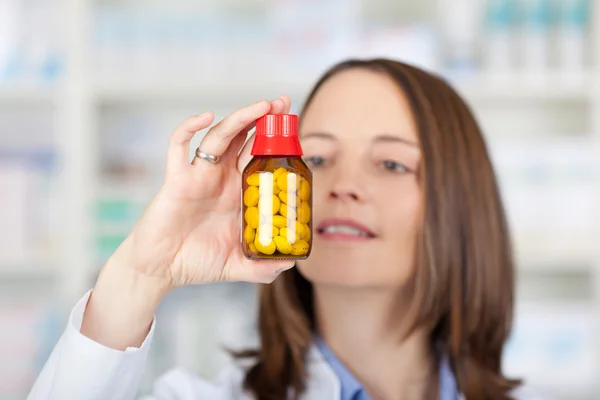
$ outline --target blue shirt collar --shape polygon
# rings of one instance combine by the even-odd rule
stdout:
[[[336,356],[325,342],[319,335],[315,335],[314,340],[315,344],[325,359],[328,364],[340,381],[341,391],[341,396],[340,400],[370,400],[363,386]],[[439,369],[440,387],[439,400],[456,400],[459,396],[457,384],[449,362],[446,356],[442,356]]]
[[[439,389],[440,387],[439,398],[441,400],[456,400],[460,398],[460,395],[455,377],[449,362],[448,357],[444,354],[442,354],[441,360],[439,368]]]

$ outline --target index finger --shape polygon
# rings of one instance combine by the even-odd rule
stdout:
[[[198,131],[209,127],[213,121],[214,117],[213,112],[205,112],[203,114],[187,118],[171,135],[167,155],[167,171],[174,171],[181,168],[188,167],[189,162],[188,160],[190,141],[196,133]]]
[[[201,142],[199,147],[202,152],[212,155],[218,156],[222,156],[230,145],[232,140],[243,130],[253,123],[259,118],[268,113],[270,109],[270,104],[267,100],[263,100],[238,110],[231,114],[209,130]]]

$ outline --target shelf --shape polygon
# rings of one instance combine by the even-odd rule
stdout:
[[[96,84],[94,91],[97,100],[103,103],[136,103],[161,102],[177,100],[188,101],[203,100],[217,102],[222,99],[249,100],[286,93],[293,98],[304,97],[315,83],[318,76],[300,78],[291,76],[287,79],[282,78],[251,76],[245,79],[228,76],[216,77],[204,82],[179,82],[175,80],[171,82],[121,83]],[[446,79],[470,101],[497,101],[501,102],[519,100],[546,102],[547,101],[589,101],[595,93],[589,85],[592,73],[587,71],[574,77],[558,73],[532,74],[521,74],[517,73],[505,75],[482,73],[471,77],[460,79]]]
[[[96,100],[100,103],[108,104],[131,103],[148,103],[176,101],[205,101],[209,103],[221,103],[228,100],[243,101],[254,101],[278,96],[282,94],[287,94],[293,98],[306,95],[313,82],[301,81],[294,82],[272,79],[259,79],[253,78],[245,80],[215,80],[203,82],[179,83],[175,81],[146,84],[142,83],[136,84],[112,84],[96,85],[94,91]]]
[[[597,332],[597,312],[593,303],[583,302],[547,301],[540,302],[521,302],[516,304],[512,336],[506,346],[503,369],[508,376],[515,377],[523,377],[534,387],[547,394],[551,393],[559,398],[577,399],[596,398],[588,395],[595,392],[596,377],[600,367],[594,354],[588,350],[595,347]],[[569,392],[564,391],[569,387]]]
[[[594,254],[592,254],[592,249],[586,249],[582,250],[578,249],[568,250],[552,249],[548,249],[537,251],[526,251],[519,249],[524,246],[516,242],[515,253],[516,266],[519,270],[544,273],[560,272],[583,273],[588,273],[594,269]]]
[[[539,274],[555,274],[568,273],[580,275],[590,275],[594,270],[593,259],[577,255],[569,257],[564,257],[559,259],[555,258],[540,256],[520,256],[516,253],[515,258],[515,268],[520,272]]]
[[[204,81],[182,80],[178,78],[169,81],[151,80],[136,82],[130,79],[110,82],[96,82],[92,87],[96,99],[103,103],[155,102],[156,101],[247,98],[255,99],[265,95],[273,95],[286,93],[293,97],[306,95],[318,78],[318,74],[313,76],[280,75],[278,76],[268,75],[250,73],[246,76],[221,76],[211,75],[212,79]],[[586,70],[577,74],[565,74],[558,72],[549,72],[538,74],[515,72],[503,74],[483,72],[471,76],[460,78],[445,77],[460,93],[470,100],[502,101],[507,100],[554,101],[587,101],[597,94],[590,82],[594,80],[594,71]],[[56,98],[57,86],[28,83],[18,84],[0,84],[0,104],[20,104],[24,103],[39,104],[52,104]],[[162,76],[172,76],[167,73]]]
[[[23,104],[30,105],[53,105],[56,97],[56,89],[51,86],[47,86],[28,84],[12,84],[8,85],[4,84],[0,84],[0,105],[19,105]]]
[[[597,237],[591,231],[588,236],[580,232],[569,235],[561,233],[559,229],[551,229],[554,234],[550,236],[546,233],[545,235],[539,234],[535,241],[535,235],[521,235],[517,232],[513,239],[514,252],[517,267],[523,271],[540,272],[551,272],[589,273],[595,268],[594,261],[597,257],[597,251],[589,238]]]
[[[53,265],[44,265],[25,263],[10,263],[0,262],[0,281],[29,280],[53,280],[57,278],[61,271]]]
[[[486,73],[470,78],[450,81],[468,100],[503,101],[522,100],[533,101],[589,101],[594,93],[589,84],[593,74],[588,71],[575,75],[568,75],[555,72],[540,74],[525,74],[521,73],[505,74],[496,74]]]

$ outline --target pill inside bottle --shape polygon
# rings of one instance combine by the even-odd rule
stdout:
[[[302,158],[302,150],[298,135],[298,116],[291,114],[267,115],[257,120],[255,139],[251,153],[253,157],[242,173],[242,210],[241,243],[244,255],[248,258],[256,260],[269,259],[279,259],[294,260],[305,259],[309,256],[312,245],[312,173]]]

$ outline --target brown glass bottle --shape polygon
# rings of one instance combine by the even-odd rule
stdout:
[[[312,243],[312,173],[301,157],[302,153],[297,134],[297,115],[267,115],[257,121],[255,141],[252,151],[253,157],[242,173],[242,228],[241,241],[244,254],[247,258],[256,260],[269,259],[306,259],[310,254]]]

